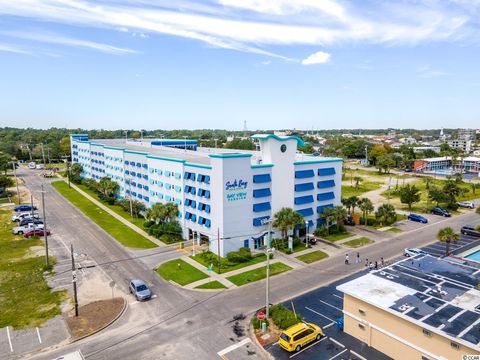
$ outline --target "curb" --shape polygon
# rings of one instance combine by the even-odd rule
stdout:
[[[255,335],[254,329],[252,324],[250,320],[249,329],[249,336],[252,341],[257,347],[257,348],[261,349],[260,352],[262,353],[263,357],[270,360],[274,360],[275,359],[272,354],[271,354],[259,343],[257,338]]]
[[[105,325],[102,327],[90,333],[74,339],[70,341],[70,344],[77,342],[86,338],[99,332],[103,330],[112,324],[123,315],[127,307],[127,301],[122,297],[124,303],[123,306],[122,310],[117,314],[117,316]]]

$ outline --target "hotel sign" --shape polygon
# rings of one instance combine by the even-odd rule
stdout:
[[[232,181],[227,181],[225,184],[225,189],[226,193],[227,201],[235,201],[242,200],[246,199],[247,195],[247,191],[246,191],[248,184],[248,182],[244,180],[240,179],[236,179]]]

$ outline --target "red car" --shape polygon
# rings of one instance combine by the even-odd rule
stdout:
[[[34,236],[45,236],[44,229],[36,229],[25,233],[24,236],[26,238],[30,238]],[[51,234],[49,230],[46,230],[46,234],[49,235]]]

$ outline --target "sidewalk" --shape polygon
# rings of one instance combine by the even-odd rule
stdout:
[[[70,183],[71,187],[88,199],[97,206],[109,214],[113,217],[139,234],[143,236],[160,247],[168,246],[162,242],[154,237],[150,236],[147,232],[133,224],[129,221],[116,213],[106,206],[79,188],[79,187],[72,183]],[[63,178],[58,175],[64,182],[69,182]]]

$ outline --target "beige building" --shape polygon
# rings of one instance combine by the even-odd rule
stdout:
[[[480,314],[477,309],[480,305],[480,291],[476,290],[480,277],[478,269],[428,256],[420,256],[414,259],[408,259],[377,271],[372,272],[337,287],[344,295],[344,331],[389,356],[395,359],[416,359],[420,360],[435,359],[462,359],[462,355],[480,355]]]

